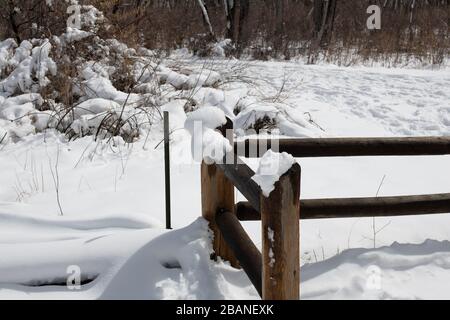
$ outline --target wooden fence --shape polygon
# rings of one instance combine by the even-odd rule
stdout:
[[[296,163],[280,179],[269,197],[264,197],[260,188],[252,179],[255,173],[241,160],[240,156],[252,156],[248,151],[227,154],[223,164],[202,164],[202,205],[203,217],[209,221],[214,235],[214,258],[219,257],[230,262],[232,266],[243,269],[261,296],[265,300],[292,300],[300,298],[300,219],[307,219],[390,216],[450,213],[450,193],[446,194],[394,197],[300,200],[301,167]],[[278,152],[287,152],[296,157],[389,156],[438,155],[450,154],[450,137],[426,137],[422,138],[359,138],[315,139],[289,139],[277,141]],[[262,254],[258,249],[243,228],[240,221],[262,221]],[[250,150],[250,145],[273,146],[270,140],[249,140],[239,143],[230,142],[235,146],[235,150]],[[235,187],[244,195],[248,202],[235,203]],[[226,125],[218,129],[225,137],[225,131],[232,128],[232,122],[228,121]]]

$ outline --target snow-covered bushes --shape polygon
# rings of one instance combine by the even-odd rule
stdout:
[[[5,97],[23,93],[36,93],[49,84],[48,74],[56,75],[57,68],[55,63],[49,56],[52,46],[48,40],[34,40],[34,44],[26,40],[21,43],[19,47],[10,39],[5,41],[9,47],[5,54],[6,58],[2,67],[0,64],[0,70],[14,69],[5,78],[0,81],[0,91]],[[8,52],[9,51],[9,60],[8,57]]]
[[[0,42],[0,119],[10,121],[8,125],[2,124],[6,131],[11,131],[9,137],[14,140],[28,134],[42,131],[48,128],[55,128],[72,138],[87,135],[95,135],[101,137],[120,135],[130,142],[139,136],[142,130],[148,130],[160,115],[159,108],[180,94],[188,96],[199,88],[216,86],[223,80],[218,72],[204,68],[193,70],[175,64],[170,68],[164,65],[159,57],[149,50],[143,48],[133,49],[113,39],[103,39],[91,32],[93,26],[89,25],[90,32],[68,28],[61,36],[48,39],[24,41],[19,45],[10,39]],[[16,125],[27,129],[15,132]]]
[[[26,135],[42,131],[48,128],[55,128],[71,137],[89,134],[122,135],[130,142],[136,137],[143,122],[150,124],[153,120],[149,115],[154,107],[158,105],[156,94],[159,90],[149,90],[159,85],[155,72],[143,78],[141,76],[147,68],[156,68],[158,61],[151,51],[143,50],[137,51],[114,39],[109,40],[106,36],[114,37],[114,33],[108,33],[110,27],[101,12],[94,7],[82,5],[79,20],[81,30],[70,26],[60,35],[47,38],[25,40],[20,43],[13,39],[0,40],[0,123],[7,136],[4,140],[15,140]],[[147,88],[147,92],[138,94],[132,92],[136,86],[144,84]],[[76,0],[64,5],[77,4]],[[60,20],[65,23],[65,18],[61,15]]]
[[[184,115],[177,118],[186,119],[186,114],[200,108],[217,108],[234,121],[236,129],[261,131],[279,128],[282,134],[301,136],[310,136],[309,125],[302,115],[296,115],[294,110],[280,103],[266,102],[260,97],[249,93],[249,87],[258,85],[239,76],[243,68],[195,64],[186,67],[178,60],[171,58],[164,61],[153,52],[143,48],[133,49],[115,40],[105,40],[94,34],[74,40],[69,29],[64,35],[50,39],[24,41],[18,46],[12,39],[0,42],[2,62],[0,84],[0,126],[7,136],[3,140],[15,141],[25,136],[51,128],[64,133],[71,139],[91,135],[101,139],[119,135],[128,142],[132,142],[152,128],[153,124],[161,121],[161,111],[174,100],[182,103]]]
[[[13,39],[0,40],[0,126],[2,130],[2,141],[19,139],[24,136],[50,128],[54,128],[66,134],[71,138],[92,135],[102,138],[110,136],[119,135],[129,142],[133,141],[141,134],[142,130],[149,130],[152,124],[160,119],[160,107],[167,103],[177,95],[177,91],[192,91],[196,88],[215,86],[221,81],[220,73],[207,69],[195,70],[183,69],[176,65],[170,68],[163,65],[160,58],[152,51],[144,48],[131,48],[115,39],[102,38],[100,34],[105,35],[109,26],[102,13],[92,6],[82,6],[81,23],[82,30],[70,27],[60,35],[49,38],[25,40],[19,44]]]
[[[25,40],[20,43],[13,39],[0,40],[0,136],[3,142],[16,141],[25,136],[50,129],[55,129],[67,135],[69,139],[92,135],[99,139],[121,136],[126,142],[133,142],[142,135],[146,135],[153,125],[161,120],[161,111],[173,101],[182,101],[184,114],[176,122],[186,118],[186,114],[200,108],[214,107],[223,111],[226,116],[235,121],[235,129],[253,129],[257,131],[280,128],[283,134],[308,135],[308,123],[301,117],[291,117],[294,112],[281,104],[268,103],[253,94],[249,94],[249,87],[256,86],[242,75],[244,67],[237,63],[237,67],[232,64],[216,65],[210,62],[200,63],[184,63],[182,51],[165,58],[151,50],[140,47],[133,48],[117,40],[109,22],[99,10],[92,6],[81,6],[80,29],[68,26],[61,34],[46,38]],[[230,45],[230,41],[211,44],[211,54],[223,56]]]

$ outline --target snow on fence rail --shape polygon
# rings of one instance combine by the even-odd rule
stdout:
[[[299,220],[304,219],[391,216],[450,213],[450,193],[444,194],[392,197],[300,200],[301,167],[296,162],[275,184],[275,189],[268,197],[264,196],[260,186],[252,179],[256,173],[242,161],[238,156],[255,156],[241,150],[250,150],[251,143],[271,149],[272,144],[270,140],[248,140],[234,144],[238,154],[232,153],[226,155],[224,163],[208,165],[204,162],[202,166],[202,205],[203,217],[209,221],[214,235],[214,255],[230,262],[235,267],[242,267],[263,299],[268,300],[300,299],[300,229]],[[450,154],[450,137],[421,137],[419,138],[346,138],[324,139],[288,139],[277,141],[276,146],[279,151],[291,153],[294,157],[369,156],[435,155]],[[258,221],[262,221],[262,253],[256,248],[239,221]],[[235,203],[235,187],[247,198],[248,202]],[[225,136],[225,131],[234,128],[230,120],[218,130]]]

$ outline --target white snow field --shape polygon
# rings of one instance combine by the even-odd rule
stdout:
[[[185,113],[175,101],[164,108],[172,113],[172,153],[173,231],[164,231],[164,167],[162,145],[155,148],[163,138],[161,124],[153,126],[150,137],[142,137],[132,145],[118,138],[115,143],[95,142],[91,136],[69,142],[57,131],[49,130],[0,143],[0,299],[258,299],[258,295],[243,271],[232,269],[227,263],[210,261],[210,235],[205,221],[201,219],[200,165],[187,160],[191,154],[191,139],[184,127]],[[242,128],[266,113],[276,118],[282,135],[297,137],[450,135],[450,69],[428,70],[322,66],[313,66],[290,62],[244,62],[242,76],[259,82],[258,88],[237,83],[218,89],[203,89],[203,108],[215,106],[234,118],[236,127]],[[389,218],[376,218],[375,223],[376,239],[373,239],[373,219],[336,219],[301,222],[301,287],[303,299],[450,299],[448,284],[450,280],[450,215]],[[385,157],[297,159],[302,167],[302,198],[375,196],[383,178],[379,196],[450,192],[450,156],[428,157]],[[81,269],[83,285],[80,290],[68,290],[66,282],[71,265]],[[246,223],[245,226],[256,244],[260,245],[260,223]],[[227,70],[228,61],[208,61],[220,71]],[[0,122],[0,137],[12,125],[4,118]],[[235,118],[232,108],[242,101],[242,111]],[[184,61],[193,65],[203,65],[204,61]],[[258,161],[248,161],[252,168],[257,169]],[[171,74],[171,81],[178,82],[177,75]],[[0,95],[0,112],[4,99]],[[104,95],[103,99],[118,100]],[[8,110],[14,107],[9,100]]]

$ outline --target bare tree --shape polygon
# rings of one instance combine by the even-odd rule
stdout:
[[[336,4],[337,0],[314,0],[314,23],[316,40],[317,46],[323,47],[327,45],[331,36],[333,30],[334,22],[336,14]]]
[[[250,0],[223,0],[224,4],[226,19],[226,37],[230,39],[239,47],[242,41],[242,32],[245,21],[248,16],[250,8]]]
[[[213,29],[211,22],[209,13],[208,8],[205,1],[203,0],[197,0],[202,12],[203,21],[205,25],[208,29],[209,35],[210,35],[213,40],[215,37]]]

